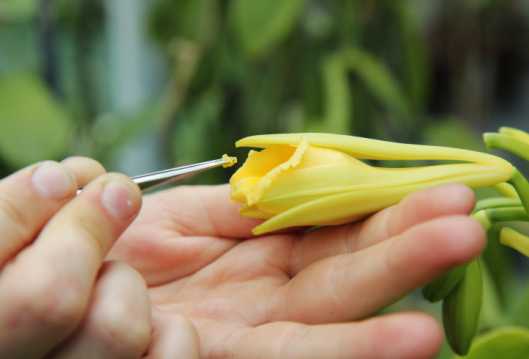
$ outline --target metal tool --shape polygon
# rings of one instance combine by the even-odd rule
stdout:
[[[144,174],[130,178],[143,190],[149,189],[157,186],[167,184],[174,183],[206,170],[221,167],[230,167],[236,163],[236,158],[225,155],[222,158],[199,163],[191,164],[165,170]]]
[[[237,163],[237,158],[225,155],[218,159],[199,163],[186,165],[164,170],[149,173],[132,177],[131,180],[137,184],[140,188],[143,191],[162,185],[174,183],[180,181],[198,173],[211,169],[219,167],[230,167]]]

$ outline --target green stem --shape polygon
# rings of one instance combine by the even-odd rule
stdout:
[[[525,209],[529,212],[529,183],[525,177],[524,177],[517,169],[512,177],[509,181],[515,188],[518,194]]]
[[[497,208],[489,209],[485,210],[488,218],[492,223],[498,222],[515,221],[524,221],[529,220],[526,210],[521,206],[517,206],[513,207]]]
[[[525,221],[529,220],[527,213],[523,206],[519,205],[520,206],[504,207],[484,209],[477,211],[472,214],[472,217],[476,219],[481,224],[484,229],[488,231],[496,222],[519,221]]]
[[[500,149],[512,153],[521,158],[529,161],[529,144],[511,136],[505,134],[495,133],[484,133],[484,141],[488,148],[495,149]]]
[[[477,212],[481,210],[496,208],[511,207],[520,206],[521,204],[520,200],[516,198],[494,197],[496,198],[489,198],[478,201],[473,212]]]

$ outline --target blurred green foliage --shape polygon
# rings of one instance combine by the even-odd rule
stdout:
[[[56,126],[67,126],[75,141],[62,135],[52,140],[29,140],[36,146],[46,146],[34,156],[12,155],[19,150],[3,136],[0,155],[4,163],[4,174],[39,159],[77,153],[94,156],[110,166],[119,161],[119,149],[148,134],[159,138],[157,152],[163,165],[207,159],[232,150],[233,141],[246,134],[285,131],[320,131],[346,133],[407,142],[421,142],[478,148],[480,142],[475,130],[486,126],[485,119],[454,120],[468,109],[450,106],[450,93],[438,91],[460,79],[459,74],[447,76],[439,86],[434,80],[439,67],[432,55],[445,43],[435,46],[435,34],[447,18],[463,11],[477,21],[487,12],[510,7],[495,1],[446,2],[449,13],[434,0],[428,5],[416,0],[397,1],[381,0],[376,1],[340,0],[330,2],[310,0],[253,2],[244,0],[155,0],[145,11],[142,18],[150,51],[160,57],[164,78],[158,86],[148,88],[148,99],[132,112],[117,110],[112,105],[110,73],[121,70],[107,60],[108,53],[103,46],[113,20],[104,1],[23,0],[3,2],[0,6],[0,49],[5,55],[0,60],[0,72],[7,74],[16,71],[50,93],[41,96],[18,86],[6,99],[13,114],[28,110],[27,96],[39,98],[61,115],[45,115],[32,121],[49,124],[50,131]],[[211,139],[207,147],[192,139],[205,136]],[[226,177],[211,176],[202,181],[224,181]],[[28,122],[28,126],[44,137],[50,136]],[[8,76],[2,76],[3,88],[10,86]],[[27,41],[17,42],[17,36],[26,36]],[[42,103],[29,104],[34,109]],[[441,109],[435,104],[445,101]]]
[[[33,162],[79,154],[95,157],[110,169],[119,168],[124,151],[153,152],[157,167],[211,159],[224,153],[245,154],[232,148],[235,140],[248,134],[301,131],[319,131],[345,133],[396,141],[444,145],[483,150],[479,132],[502,124],[502,110],[514,119],[525,116],[523,105],[515,107],[529,66],[529,6],[519,1],[471,0],[288,0],[154,0],[143,6],[138,23],[144,45],[140,54],[158,59],[142,62],[149,81],[134,72],[123,77],[140,83],[146,97],[129,109],[120,108],[114,98],[130,95],[112,81],[130,56],[130,47],[112,39],[116,17],[110,10],[112,0],[1,0],[0,5],[0,172],[2,176]],[[519,292],[527,299],[529,291],[515,275],[518,259],[492,241],[484,254],[490,273],[485,293],[492,293],[483,330],[498,321],[529,326],[529,300],[518,302],[511,299]],[[200,183],[225,182],[231,172],[216,171],[193,180]],[[120,2],[125,19],[133,19],[132,6],[138,1]],[[154,148],[142,147],[141,138],[153,138]],[[514,107],[521,108],[519,117],[512,115]],[[441,357],[452,357],[446,347]],[[112,53],[125,62],[113,62]],[[507,123],[522,128],[523,122]],[[134,30],[128,36],[140,36]]]
[[[473,359],[494,359],[498,358],[511,359],[519,359],[529,357],[529,331],[523,328],[513,327],[508,327],[499,329],[487,334],[476,340],[473,352],[466,356],[464,358]],[[462,357],[456,356],[453,358],[460,358]]]
[[[35,162],[44,158],[55,158],[67,152],[67,147],[71,141],[71,123],[60,103],[55,100],[47,90],[45,86],[37,77],[26,74],[14,74],[0,76],[0,117],[2,121],[0,136],[0,151],[5,161],[13,166]],[[20,94],[24,94],[24,98],[19,98]]]

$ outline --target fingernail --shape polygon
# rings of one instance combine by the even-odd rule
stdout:
[[[117,180],[113,180],[105,185],[101,196],[101,200],[104,207],[111,215],[117,219],[122,220],[128,219],[135,214],[137,205],[135,203],[134,198],[135,196],[130,188],[125,184]]]
[[[34,172],[32,178],[33,185],[36,191],[43,197],[51,199],[61,199],[65,198],[69,195],[74,193],[74,184],[75,182],[73,178],[67,171],[67,170],[57,163],[52,161],[46,161],[39,165],[39,166]]]

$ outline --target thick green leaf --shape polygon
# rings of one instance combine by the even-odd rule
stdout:
[[[217,15],[219,10],[217,0],[159,0],[154,4],[150,19],[150,24],[151,30],[156,38],[162,42],[167,43],[177,38],[181,38],[204,44],[208,44],[212,42],[218,30],[218,22]]]
[[[50,94],[40,81],[34,76],[27,74],[18,74],[7,77],[0,77],[0,157],[15,167],[23,166],[39,160],[55,158],[64,153],[70,141],[71,136],[69,119],[61,106]]]
[[[29,19],[36,14],[37,4],[37,0],[2,0],[0,3],[0,19],[6,19],[12,21],[24,21]]]
[[[205,141],[211,143],[213,139],[204,139],[202,134],[210,132],[214,128],[221,109],[221,99],[218,92],[209,92],[202,96],[192,108],[178,116],[174,134],[174,157],[180,163],[190,163],[204,160],[210,156],[210,146],[204,146]]]
[[[522,359],[529,358],[529,330],[521,327],[504,327],[485,334],[477,338],[476,339],[469,354],[462,358],[471,359]],[[463,357],[455,356],[455,358],[461,358]]]
[[[347,79],[347,75],[342,56],[338,55],[331,55],[324,64],[323,70],[326,104],[325,129],[328,132],[348,134],[351,129],[350,123],[351,119],[351,97],[350,90]]]
[[[305,0],[270,0],[264,1],[242,0],[233,0],[231,3],[230,14],[234,29],[238,36],[243,47],[250,56],[258,56],[268,51],[284,39],[290,32],[296,23],[304,7]]]
[[[489,328],[493,328],[499,325],[502,325],[506,322],[500,302],[498,291],[489,271],[487,266],[484,261],[481,261],[481,266],[483,282],[483,299],[480,322],[480,329]]]
[[[409,113],[409,106],[401,88],[389,70],[385,65],[372,55],[361,50],[357,49],[349,49],[344,53],[345,59],[350,69],[359,76],[374,96],[390,111],[398,115],[407,116]]]
[[[514,305],[513,312],[511,315],[513,323],[517,325],[524,326],[529,328],[529,286],[528,284],[517,297]]]
[[[419,113],[424,110],[429,93],[429,78],[428,59],[425,42],[423,40],[418,22],[419,18],[415,2],[405,1],[392,1],[387,4],[394,7],[399,29],[399,34],[401,41],[403,61],[401,65],[403,69],[404,79],[403,81],[411,104],[415,113]]]

